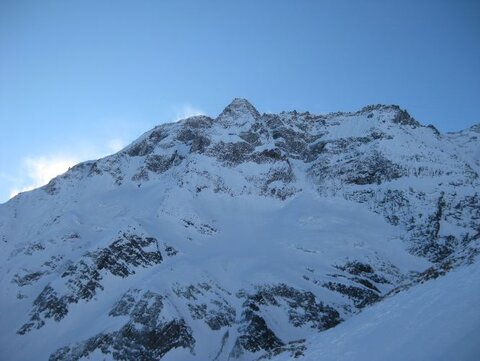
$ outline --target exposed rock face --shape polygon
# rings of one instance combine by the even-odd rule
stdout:
[[[45,319],[53,318],[56,322],[67,316],[69,304],[77,303],[81,300],[90,301],[98,291],[103,291],[102,280],[106,274],[124,278],[135,273],[135,269],[139,267],[147,267],[159,264],[162,260],[162,256],[158,249],[157,239],[150,237],[143,238],[139,236],[126,233],[123,233],[107,247],[90,252],[82,256],[78,262],[69,265],[60,277],[65,291],[56,291],[49,283],[33,302],[33,308],[30,314],[30,321],[25,324],[18,330],[18,334],[24,334],[34,327],[38,329],[45,324]]]
[[[186,360],[253,360],[270,358],[283,352],[298,358],[306,351],[305,337],[336,326],[370,305],[415,284],[435,278],[462,264],[475,262],[480,249],[480,138],[478,125],[464,131],[443,135],[431,126],[423,126],[396,105],[371,105],[356,112],[321,115],[293,112],[261,114],[245,99],[235,99],[216,119],[200,115],[174,123],[157,126],[117,154],[98,160],[81,163],[40,189],[20,195],[0,207],[0,239],[4,248],[0,259],[1,307],[12,312],[0,315],[0,353],[14,360],[45,359],[56,360],[105,359],[122,360],[157,360],[168,357]]]
[[[118,331],[106,334],[99,334],[91,338],[86,341],[71,347],[65,347],[58,350],[49,357],[49,361],[79,360],[83,358],[88,357],[95,351],[99,351],[103,354],[110,355],[116,360],[137,360],[152,361],[161,359],[166,353],[176,348],[187,348],[192,349],[195,343],[190,330],[183,320],[174,320],[166,324],[160,324],[153,327],[142,327],[138,330],[135,325],[129,324],[124,326]]]
[[[224,109],[217,119],[218,123],[219,123],[226,128],[229,128],[233,126],[241,127],[257,120],[260,118],[260,115],[253,105],[244,99],[236,98]]]

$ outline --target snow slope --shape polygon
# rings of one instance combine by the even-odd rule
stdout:
[[[478,361],[480,354],[480,313],[477,308],[480,303],[480,264],[478,263],[455,270],[445,276],[416,286],[408,290],[385,299],[381,302],[371,306],[358,315],[331,329],[310,338],[307,343],[307,350],[302,360],[307,361],[355,361],[359,360],[380,361],[388,360],[393,361],[449,361],[453,360],[470,361]],[[287,356],[272,359],[278,361],[292,359]]]

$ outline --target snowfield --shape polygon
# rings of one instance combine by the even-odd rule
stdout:
[[[375,304],[336,327],[309,338],[307,344],[307,351],[302,361],[354,361],[358,360],[381,361],[387,360],[394,361],[449,361],[453,360],[472,361],[478,360],[480,355],[480,313],[477,308],[480,303],[480,265],[476,263],[453,271],[443,277],[418,285]],[[284,356],[272,359],[276,361],[290,360],[292,358]]]

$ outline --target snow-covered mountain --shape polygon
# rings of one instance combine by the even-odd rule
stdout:
[[[463,268],[475,263],[480,249],[480,129],[478,125],[462,132],[441,134],[432,126],[423,126],[396,105],[368,106],[357,112],[321,115],[293,112],[261,115],[247,100],[235,99],[215,120],[202,115],[153,128],[123,150],[105,158],[76,165],[44,187],[20,195],[0,206],[0,285],[2,289],[0,323],[0,359],[5,360],[245,360],[313,355],[315,335],[336,326],[344,327],[384,304],[395,308],[396,299],[455,268]],[[362,310],[375,304],[368,312],[358,315]],[[459,327],[455,333],[467,332]]]

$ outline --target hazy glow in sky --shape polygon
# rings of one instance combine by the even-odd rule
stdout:
[[[105,155],[132,140],[155,125],[191,114],[204,113],[215,116],[235,97],[247,97],[260,111],[269,112],[297,109],[319,113],[341,110],[355,110],[372,103],[395,103],[405,108],[422,123],[433,123],[442,131],[459,130],[480,121],[480,2],[473,0],[388,0],[288,1],[284,0],[242,1],[152,1],[93,0],[71,1],[1,0],[0,5],[0,193],[0,202],[7,200],[12,192],[40,185],[49,177],[76,162]]]

